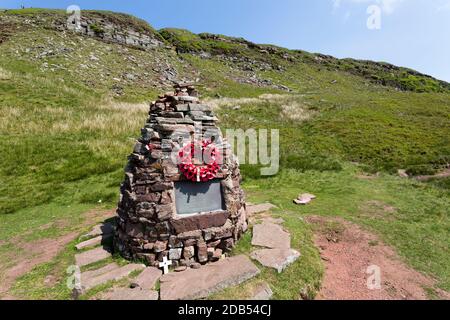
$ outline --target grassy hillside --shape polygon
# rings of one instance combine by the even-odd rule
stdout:
[[[251,199],[272,201],[295,214],[336,214],[358,222],[378,232],[390,244],[394,245],[410,264],[439,279],[441,287],[450,289],[449,249],[449,213],[448,182],[440,180],[426,184],[404,180],[388,175],[404,168],[411,174],[429,174],[448,166],[450,159],[450,84],[411,70],[382,63],[344,59],[252,43],[245,40],[210,34],[194,34],[185,30],[171,29],[155,30],[141,20],[125,15],[106,12],[82,12],[101,26],[102,21],[132,28],[160,39],[165,45],[151,50],[102,41],[101,37],[87,37],[57,27],[65,18],[64,12],[35,9],[0,11],[0,181],[0,256],[15,247],[9,240],[28,232],[32,239],[60,235],[68,230],[53,229],[42,232],[35,231],[58,217],[75,223],[81,212],[94,208],[112,208],[116,205],[124,163],[146,118],[148,108],[145,102],[170,89],[173,81],[196,81],[202,95],[216,105],[222,128],[279,128],[281,133],[282,169],[277,177],[261,179],[255,167],[243,166],[244,185]],[[371,200],[380,200],[399,208],[395,217],[371,219],[360,215],[364,204]],[[301,190],[317,193],[323,202],[309,211],[294,207],[289,203]],[[303,244],[311,253],[309,262],[313,265],[320,263],[308,239]],[[382,172],[378,179],[361,181],[356,175]],[[304,280],[317,282],[318,274],[313,277],[309,274]],[[307,229],[306,225],[291,222],[294,228]],[[271,192],[266,191],[274,185],[278,187]],[[279,297],[290,296],[281,291]]]

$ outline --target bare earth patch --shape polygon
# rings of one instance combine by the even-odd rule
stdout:
[[[47,262],[56,257],[57,253],[79,234],[76,232],[72,232],[56,239],[46,239],[35,241],[31,243],[25,243],[18,245],[23,250],[20,255],[14,257],[14,266],[7,268],[4,272],[0,286],[0,296],[6,293],[10,288],[16,279],[30,271],[37,265]],[[12,299],[15,297],[7,296],[3,298]]]
[[[314,242],[319,249],[326,268],[321,290],[316,298],[320,300],[421,300],[428,299],[425,288],[434,288],[436,281],[414,270],[403,263],[393,249],[383,243],[374,235],[354,224],[339,218],[328,218],[312,216],[307,219],[315,231]],[[369,290],[367,284],[369,278],[374,272],[367,269],[371,266],[378,266],[380,269],[381,289]],[[450,299],[450,293],[434,289],[442,299]]]
[[[450,177],[450,169],[447,169],[435,175],[427,175],[417,176],[415,177],[417,180],[425,182],[434,179],[441,179],[445,178]]]
[[[10,257],[14,262],[9,261],[4,264],[0,262],[0,269],[2,274],[0,280],[0,299],[14,299],[16,298],[8,294],[8,291],[14,283],[16,279],[30,271],[37,265],[50,261],[70,242],[74,240],[78,236],[81,229],[94,223],[99,219],[105,219],[114,216],[114,212],[108,211],[91,211],[86,213],[85,222],[77,227],[77,229],[57,238],[46,239],[42,239],[31,242],[25,242],[20,239],[15,239],[11,241],[20,249],[20,253]],[[65,223],[61,222],[57,224],[63,227]],[[8,262],[8,266],[4,265]]]

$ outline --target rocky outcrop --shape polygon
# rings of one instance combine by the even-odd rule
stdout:
[[[79,25],[75,23],[72,24],[65,20],[60,19],[55,20],[54,25],[58,30],[68,30],[72,31],[107,42],[117,43],[123,45],[131,46],[145,50],[152,49],[164,46],[164,43],[159,34],[146,25],[146,27],[134,25],[130,23],[122,23],[117,19],[112,19],[116,16],[112,14],[108,15],[96,15],[82,12]],[[132,17],[127,17],[127,19],[132,19]]]

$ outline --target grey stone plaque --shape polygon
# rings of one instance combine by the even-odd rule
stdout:
[[[196,182],[184,181],[175,183],[175,200],[177,212],[178,215],[191,215],[225,210],[225,206],[223,198],[221,184],[219,180],[213,180],[208,182]]]

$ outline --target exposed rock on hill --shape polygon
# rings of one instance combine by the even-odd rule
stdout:
[[[277,77],[281,75],[287,80],[293,75],[289,75],[290,69],[302,66],[307,66],[319,72],[341,72],[360,77],[363,81],[404,91],[425,92],[450,92],[450,84],[433,78],[410,69],[395,66],[388,63],[335,58],[327,55],[310,53],[299,50],[290,50],[272,45],[255,44],[244,39],[206,33],[196,34],[180,29],[168,28],[157,31],[146,22],[126,14],[101,11],[81,11],[79,29],[64,11],[58,10],[27,9],[23,10],[7,10],[0,13],[0,43],[9,39],[11,35],[23,29],[31,29],[37,27],[64,32],[72,32],[110,43],[118,44],[152,52],[158,48],[168,53],[175,51],[185,64],[186,56],[195,57],[201,60],[209,60],[224,64],[234,73],[227,78],[232,81],[258,87],[265,87],[283,91],[291,91],[291,86]],[[175,81],[173,69],[167,77],[169,81]],[[179,68],[172,63],[169,68]]]

